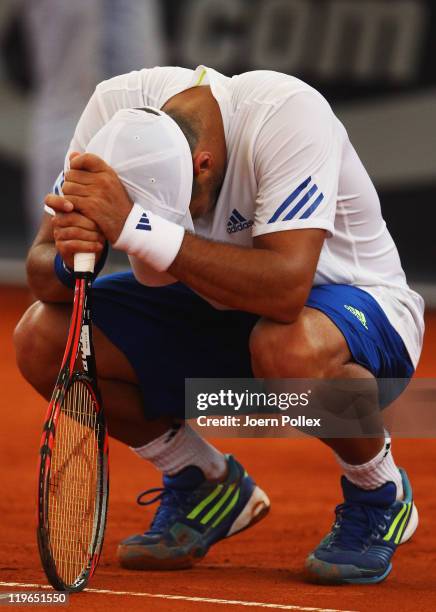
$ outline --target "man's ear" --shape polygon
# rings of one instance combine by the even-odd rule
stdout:
[[[212,153],[206,151],[202,151],[193,156],[193,164],[194,176],[198,176],[202,174],[211,170],[214,161]]]

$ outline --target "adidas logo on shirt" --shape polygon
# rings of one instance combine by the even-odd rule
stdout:
[[[244,230],[249,228],[253,225],[253,221],[245,219],[236,209],[233,209],[232,213],[227,224],[227,232],[230,234]]]
[[[344,308],[351,312],[360,322],[368,331],[368,328],[366,318],[363,312],[353,307],[348,305],[344,305]]]
[[[146,213],[143,213],[137,225],[136,224],[136,229],[143,230],[151,231],[151,225]]]

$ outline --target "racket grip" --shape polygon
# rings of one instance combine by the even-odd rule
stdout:
[[[95,253],[76,253],[74,256],[74,272],[83,273],[93,273],[95,264]]]

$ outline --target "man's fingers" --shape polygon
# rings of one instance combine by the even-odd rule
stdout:
[[[62,190],[65,197],[69,197],[71,195],[86,197],[89,193],[89,188],[85,185],[74,182],[66,181],[63,183]]]
[[[74,255],[77,253],[95,253],[98,260],[104,246],[99,243],[77,240],[64,241],[66,242],[58,241],[56,243],[56,249],[60,254],[64,262],[72,269],[74,266]]]
[[[99,231],[97,224],[92,220],[77,212],[73,212],[69,213],[58,213],[53,217],[52,222],[53,227],[79,227],[88,230],[95,231]]]
[[[83,170],[71,170],[71,169],[65,172],[65,181],[76,183],[83,185],[89,185],[95,183],[95,178],[91,172]]]
[[[51,208],[56,212],[64,212],[68,213],[74,210],[74,205],[70,201],[63,197],[53,194],[49,194],[45,197],[44,201],[47,206]]]
[[[69,193],[68,197],[60,196],[54,196],[60,200],[49,200],[53,202],[53,204],[48,204],[46,200],[47,205],[57,212],[71,212],[74,210],[78,212],[82,212],[82,206],[84,203],[86,207],[87,200],[86,196],[81,196],[70,194]],[[66,208],[65,207],[65,203],[72,205]]]
[[[84,153],[74,157],[70,156],[70,170],[85,170],[91,172],[100,172],[108,170],[109,166],[102,159],[95,155],[90,153]]]
[[[60,253],[63,259],[64,259],[69,255],[77,253],[99,253],[103,250],[103,246],[100,242],[77,240],[69,240],[65,241],[56,241],[56,248]]]
[[[63,241],[78,240],[88,242],[97,242],[104,243],[104,238],[100,233],[96,231],[92,231],[76,227],[54,227],[53,232],[54,237],[56,241]]]

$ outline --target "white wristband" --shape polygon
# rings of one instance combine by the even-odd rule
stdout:
[[[183,227],[167,220],[160,216],[144,210],[140,205],[134,204],[118,239],[112,246],[116,249],[121,250],[147,263],[157,271],[162,272],[167,270],[173,262],[179,252],[183,239],[185,231]]]

